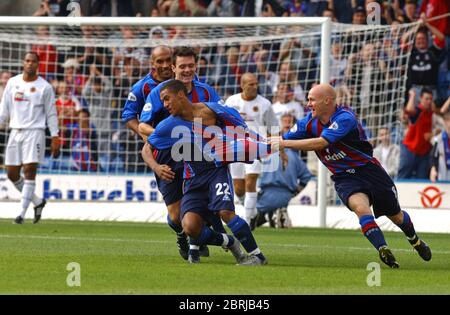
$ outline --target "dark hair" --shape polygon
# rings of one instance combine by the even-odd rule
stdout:
[[[176,94],[180,91],[183,91],[183,93],[186,97],[188,96],[188,92],[186,87],[181,80],[171,80],[166,83],[165,83],[163,87],[161,88],[160,93],[165,90],[167,90],[172,93]]]
[[[181,47],[177,47],[174,49],[173,56],[173,64],[177,63],[176,62],[176,58],[179,56],[180,57],[194,57],[195,63],[197,63],[198,59],[198,57],[195,51],[192,47],[182,46]]]
[[[94,77],[93,80],[93,84],[97,84],[101,85],[102,83],[102,78],[100,77]]]
[[[24,61],[26,56],[26,55],[30,54],[36,56],[37,61],[39,62],[40,60],[39,56],[36,52],[32,51],[27,51],[29,52],[26,52],[23,58]]]
[[[423,96],[425,94],[429,94],[433,95],[433,94],[432,90],[431,90],[427,88],[422,88],[420,95],[421,96]]]
[[[90,117],[90,112],[87,108],[83,108],[80,110],[80,114],[83,113],[87,115],[87,117]]]

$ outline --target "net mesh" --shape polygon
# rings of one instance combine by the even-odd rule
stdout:
[[[41,171],[72,174],[85,173],[119,174],[150,173],[140,156],[142,141],[121,123],[121,112],[131,86],[150,71],[149,57],[153,47],[162,44],[172,46],[194,46],[199,56],[197,79],[212,85],[224,100],[231,95],[240,92],[239,84],[242,73],[251,72],[258,75],[260,94],[275,103],[286,104],[294,101],[304,108],[298,119],[307,112],[305,107],[307,91],[315,84],[319,82],[321,49],[320,44],[320,26],[300,26],[208,27],[114,26],[8,26],[0,24],[0,71],[18,75],[22,70],[21,61],[26,51],[36,51],[40,56],[39,74],[49,81],[55,89],[62,142],[62,154],[54,160],[47,151],[45,163],[41,164]],[[330,59],[330,81],[337,90],[339,103],[350,105],[362,120],[368,136],[371,140],[375,140],[379,126],[388,125],[393,129],[394,142],[399,143],[402,137],[403,128],[398,115],[403,107],[405,94],[406,70],[412,42],[418,24],[407,24],[388,26],[358,26],[332,23],[332,27]],[[0,131],[0,165],[2,165],[7,141],[8,129],[4,126]],[[89,128],[84,128],[86,113],[85,108],[89,113]]]

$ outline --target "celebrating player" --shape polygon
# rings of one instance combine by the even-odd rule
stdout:
[[[132,130],[137,134],[139,134],[139,119],[147,97],[150,93],[159,83],[172,78],[173,74],[171,67],[172,63],[172,51],[170,47],[164,46],[157,46],[152,51],[150,60],[152,68],[151,72],[142,79],[133,85],[129,94],[122,113],[122,120],[126,123],[128,128]],[[146,136],[141,134],[145,141]]]
[[[311,111],[305,118],[301,120],[287,133],[281,138],[272,138],[271,143],[274,150],[278,148],[287,148],[310,151],[314,150],[321,161],[333,174],[332,178],[335,184],[335,188],[339,196],[346,206],[358,216],[363,233],[377,250],[382,261],[392,268],[398,268],[399,264],[392,253],[388,248],[382,232],[375,221],[371,209],[372,205],[375,217],[385,215],[403,231],[409,242],[425,262],[431,260],[431,251],[427,244],[418,237],[410,217],[406,211],[402,211],[398,202],[396,186],[372,154],[372,147],[367,140],[365,133],[355,114],[348,108],[336,106],[336,94],[333,88],[327,84],[320,84],[310,90],[308,98],[308,106]]]
[[[214,102],[206,103],[191,103],[188,98],[188,93],[184,83],[175,79],[164,84],[161,90],[161,99],[171,116],[161,122],[149,138],[149,142],[153,147],[175,148],[180,139],[177,132],[187,132],[181,142],[186,141],[190,146],[182,148],[182,158],[184,162],[184,173],[183,196],[181,202],[181,214],[183,230],[191,239],[190,258],[193,262],[197,262],[199,258],[198,249],[194,247],[207,244],[230,248],[239,263],[243,265],[260,265],[267,264],[267,260],[259,249],[248,225],[245,221],[235,214],[233,189],[230,174],[226,163],[218,158],[225,156],[236,157],[236,154],[226,155],[217,155],[214,150],[208,151],[211,156],[205,157],[204,138],[195,140],[198,136],[196,132],[196,119],[201,119],[201,127],[215,126],[225,129],[236,120],[241,121],[241,127],[247,127],[238,112]],[[221,219],[228,225],[235,237],[214,231],[204,224],[204,218],[212,213],[218,213]],[[238,239],[250,256],[246,259],[240,254]],[[242,139],[243,146],[239,148],[240,152],[250,146],[248,139]],[[230,148],[234,148],[236,143],[234,135],[230,137]],[[200,158],[196,158],[195,150],[200,150]],[[256,157],[260,157],[257,152],[252,152]],[[243,157],[248,157],[248,153],[244,153]],[[214,155],[217,160],[210,160]],[[228,145],[226,140],[223,145]],[[200,133],[204,130],[200,127]],[[171,150],[173,156],[175,150]],[[191,146],[194,150],[189,150]]]
[[[168,224],[177,234],[177,242],[180,254],[184,259],[188,259],[188,254],[189,248],[186,237],[181,225],[180,216],[180,204],[182,196],[183,168],[183,164],[175,161],[170,157],[170,150],[155,150],[155,158],[151,155],[146,154],[147,163],[155,173],[159,190],[163,196],[163,198],[168,209]],[[172,69],[175,74],[175,78],[182,81],[185,85],[188,91],[188,98],[193,102],[197,102],[220,101],[220,98],[212,87],[204,83],[194,80],[195,76],[197,60],[197,56],[194,50],[188,47],[178,47],[173,54],[173,62]],[[148,96],[140,117],[139,132],[145,137],[150,136],[156,126],[164,119],[170,115],[164,107],[160,97],[160,91],[163,84],[159,84]],[[223,226],[218,217],[211,216],[211,220],[215,230],[221,233],[225,233]],[[143,151],[149,152],[149,148],[145,145]],[[206,247],[203,256],[209,255]]]
[[[51,153],[55,158],[59,153],[58,121],[53,89],[49,83],[36,73],[39,66],[39,56],[33,52],[27,52],[23,60],[23,73],[11,78],[7,84],[0,105],[0,125],[9,120],[9,126],[12,130],[9,137],[5,155],[5,162],[8,178],[22,194],[21,202],[22,212],[15,220],[15,224],[23,224],[26,212],[31,201],[35,205],[33,223],[39,222],[46,200],[39,198],[35,195],[35,181],[38,165],[43,160],[45,152],[45,130],[47,125],[51,135]],[[23,166],[24,178],[19,174]]]

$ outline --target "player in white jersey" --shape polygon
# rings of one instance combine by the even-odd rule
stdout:
[[[261,127],[266,129],[269,134],[273,127],[279,126],[278,121],[272,109],[272,105],[270,101],[258,94],[258,79],[253,73],[244,73],[241,78],[241,85],[242,92],[231,96],[226,100],[225,104],[236,109],[246,121],[249,128],[263,135]],[[257,197],[256,184],[258,177],[262,170],[262,166],[260,160],[255,160],[252,164],[236,163],[230,164],[230,170],[233,180],[234,187],[236,195],[242,200],[245,194],[244,204],[245,212],[245,221],[254,229],[253,222],[257,215],[256,204]]]
[[[8,177],[22,194],[21,202],[22,208],[21,214],[13,221],[18,224],[24,223],[24,218],[30,202],[33,202],[35,211],[33,223],[37,223],[41,219],[41,214],[46,202],[35,195],[35,180],[38,164],[43,160],[45,151],[45,130],[47,125],[51,135],[51,154],[56,157],[59,153],[58,121],[52,86],[45,80],[36,74],[40,63],[37,53],[30,52],[25,55],[23,62],[23,73],[11,78],[7,84],[0,103],[0,125],[8,122],[11,129],[5,154],[5,163]],[[20,176],[22,167],[24,176]]]

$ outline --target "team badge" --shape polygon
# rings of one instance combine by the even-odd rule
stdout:
[[[291,133],[295,133],[297,130],[297,124],[294,124],[294,125],[290,130]]]
[[[151,111],[152,109],[152,104],[150,103],[146,103],[144,106],[142,111],[147,112],[147,111]]]
[[[36,92],[36,88],[35,87],[31,87],[30,92],[32,93]]]
[[[337,122],[332,122],[334,123],[330,125],[329,128],[329,129],[336,130],[340,127],[338,126]]]
[[[254,106],[253,109],[254,112],[258,112],[259,110],[258,106]]]
[[[137,101],[137,99],[135,95],[131,92],[130,92],[128,96],[128,100],[131,101]]]

